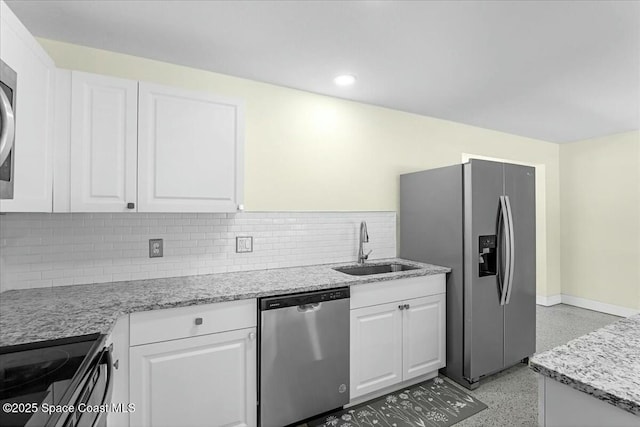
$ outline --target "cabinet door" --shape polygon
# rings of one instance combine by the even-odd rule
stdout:
[[[403,331],[403,380],[407,380],[433,371],[445,366],[445,316],[446,298],[445,294],[431,296],[403,301],[405,305]]]
[[[53,116],[54,95],[53,90],[55,65],[42,48],[4,2],[0,2],[0,59],[17,74],[17,87],[15,93],[15,130],[14,147],[11,155],[13,163],[13,199],[0,199],[0,212],[52,212]]]
[[[351,336],[350,347],[350,369],[351,399],[355,398],[396,383],[402,381],[402,311],[398,308],[399,303],[385,304],[351,310],[350,329]]]
[[[233,331],[132,347],[130,351],[130,398],[136,409],[130,416],[131,426],[188,426],[192,427],[231,426],[256,426],[256,354],[255,327]]]
[[[71,135],[70,200],[72,212],[121,212],[136,210],[127,208],[127,203],[136,203],[137,125],[137,82],[129,80],[73,71],[72,75],[71,116]]]
[[[226,99],[203,93],[193,92],[141,82],[139,97],[139,146],[138,195],[141,211],[150,212],[235,212],[241,203],[243,188],[243,107],[239,101]]]

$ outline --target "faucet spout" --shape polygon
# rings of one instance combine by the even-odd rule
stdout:
[[[366,254],[364,254],[364,243],[368,243],[369,239],[366,222],[362,221],[360,225],[359,251],[358,252],[358,264],[363,264],[367,260],[369,255],[372,251],[371,250]]]

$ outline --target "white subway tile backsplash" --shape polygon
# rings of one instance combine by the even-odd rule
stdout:
[[[372,249],[371,259],[396,257],[396,212],[244,212],[236,214],[196,214],[130,213],[61,214],[11,213],[0,216],[0,290],[96,283],[166,277],[289,267],[316,264],[356,261],[359,226],[361,220],[367,221],[370,240],[366,245],[367,250]],[[239,235],[253,236],[254,252],[236,254],[235,249],[235,238]],[[164,238],[164,257],[148,259],[148,240],[152,238]]]

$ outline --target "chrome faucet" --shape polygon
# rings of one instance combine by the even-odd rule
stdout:
[[[372,250],[365,254],[364,255],[363,244],[369,242],[369,238],[367,230],[367,226],[365,221],[362,221],[360,225],[359,251],[358,252],[358,264],[364,264]]]

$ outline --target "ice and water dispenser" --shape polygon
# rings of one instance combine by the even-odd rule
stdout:
[[[481,235],[479,238],[479,275],[480,277],[496,275],[497,269],[497,247],[496,243],[497,237],[496,235]]]

